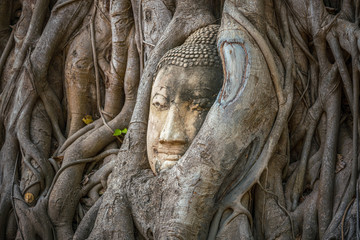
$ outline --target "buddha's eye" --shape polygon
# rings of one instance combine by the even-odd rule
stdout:
[[[157,109],[161,111],[164,110],[168,109],[169,105],[168,103],[168,99],[162,95],[158,94],[156,94],[153,98],[152,105],[157,108]]]
[[[195,99],[191,102],[190,107],[191,110],[198,111],[208,111],[212,105],[212,101],[210,99],[206,98],[201,98],[199,99]]]

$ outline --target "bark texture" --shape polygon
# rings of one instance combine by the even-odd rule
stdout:
[[[360,237],[359,222],[358,164],[360,39],[358,0],[79,0],[0,0],[0,239],[355,239]],[[221,27],[215,40],[223,71],[223,84],[198,133],[185,153],[174,166],[155,175],[150,169],[146,149],[147,129],[152,85],[157,73],[158,62],[166,52],[182,44],[195,31],[213,23]]]

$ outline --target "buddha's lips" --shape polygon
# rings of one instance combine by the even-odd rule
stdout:
[[[174,145],[164,146],[164,144],[158,144],[160,145],[156,146],[153,147],[154,151],[160,154],[171,155],[183,155],[186,150],[186,146],[181,144],[177,145]]]
[[[178,161],[180,159],[182,155],[172,154],[160,153],[159,156],[162,160],[169,161]]]

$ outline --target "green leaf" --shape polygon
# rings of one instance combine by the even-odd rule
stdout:
[[[114,130],[113,136],[120,136],[122,133],[123,132],[119,129],[115,129],[115,132]]]
[[[127,128],[124,128],[124,129],[120,131],[125,134],[127,133]]]

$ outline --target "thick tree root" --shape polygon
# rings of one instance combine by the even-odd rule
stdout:
[[[78,226],[73,238],[74,240],[78,240],[87,239],[95,223],[96,217],[100,207],[102,203],[102,198],[96,201],[96,202],[86,214],[82,220],[79,226]]]

